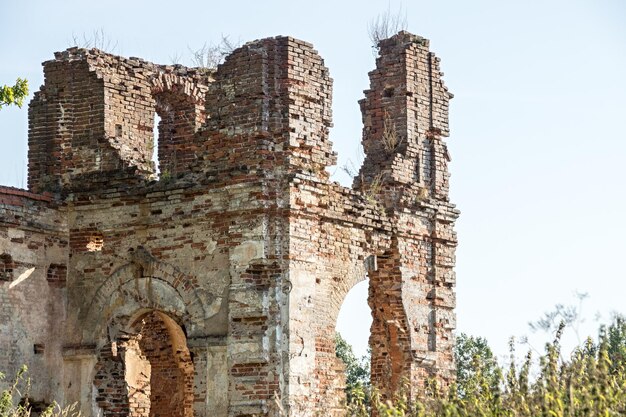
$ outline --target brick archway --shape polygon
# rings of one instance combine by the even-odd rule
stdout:
[[[104,417],[121,416],[146,417],[192,417],[194,396],[193,386],[194,368],[184,332],[179,324],[165,313],[156,310],[142,314],[129,325],[126,331],[100,349],[95,369],[94,388],[96,395],[96,403]]]
[[[204,326],[209,318],[217,314],[223,302],[223,294],[214,294],[196,284],[195,277],[184,274],[171,265],[156,259],[143,247],[134,250],[133,261],[120,267],[100,285],[86,310],[80,313],[76,326],[83,329],[81,343],[100,345],[106,333],[116,333],[120,320],[125,322],[132,313],[138,311],[158,310],[180,318],[190,332],[190,336],[204,336]]]

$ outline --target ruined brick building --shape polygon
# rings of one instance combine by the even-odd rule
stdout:
[[[123,58],[95,50],[70,48],[44,63],[45,83],[29,103],[29,191],[5,187],[0,188],[0,369],[10,374],[26,363],[34,382],[29,396],[38,401],[78,402],[85,415],[122,416],[230,416],[277,415],[280,407],[290,416],[342,415],[344,369],[334,352],[335,321],[345,296],[354,285],[369,276],[369,302],[373,317],[371,337],[373,385],[389,395],[407,378],[416,388],[426,377],[453,378],[452,344],[455,325],[454,223],[459,213],[448,199],[448,103],[451,96],[442,82],[438,59],[429,50],[428,40],[402,32],[380,43],[379,53],[362,106],[365,161],[351,189],[330,181],[326,169],[336,161],[328,135],[331,124],[331,80],[322,60],[310,44],[286,36],[253,41],[235,50],[216,71],[157,65],[135,58]],[[159,176],[152,161],[153,146],[158,146]],[[160,116],[157,145],[152,131],[156,115]]]

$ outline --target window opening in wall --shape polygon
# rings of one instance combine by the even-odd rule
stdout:
[[[13,271],[14,267],[11,255],[6,254],[2,254],[0,257],[0,281],[11,281],[13,278]]]
[[[153,132],[152,153],[151,158],[154,164],[155,169],[155,173],[158,177],[160,173],[159,158],[158,154],[159,144],[159,124],[161,123],[161,119],[159,115],[155,111],[154,120]]]

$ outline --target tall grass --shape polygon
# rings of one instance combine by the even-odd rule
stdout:
[[[0,417],[30,417],[31,413],[36,414],[42,417],[80,417],[80,413],[77,409],[76,403],[66,407],[62,407],[56,403],[49,405],[42,410],[36,413],[33,412],[33,405],[29,398],[30,388],[30,381],[27,377],[27,366],[22,366],[15,376],[8,387],[0,391]],[[0,372],[0,382],[5,381],[5,375]]]
[[[521,364],[516,365],[512,355],[511,365],[506,368],[498,366],[495,373],[482,373],[486,367],[479,363],[472,364],[473,371],[462,387],[453,386],[443,389],[432,382],[426,383],[417,400],[412,401],[402,392],[397,393],[393,401],[383,402],[374,391],[371,397],[371,406],[367,405],[358,391],[352,395],[347,409],[351,417],[368,417],[373,409],[378,416],[391,417],[575,417],[609,417],[626,416],[626,324],[619,318],[610,326],[602,329],[597,343],[589,339],[575,350],[570,358],[562,358],[560,342],[564,326],[560,326],[553,341],[546,345],[545,352],[536,362],[529,353]]]

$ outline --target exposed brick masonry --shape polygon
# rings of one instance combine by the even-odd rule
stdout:
[[[416,388],[431,376],[446,384],[453,378],[454,276],[455,221],[459,213],[448,200],[447,108],[450,95],[442,83],[438,64],[425,39],[403,32],[380,43],[380,55],[361,104],[366,158],[352,190],[330,182],[325,168],[337,162],[330,140],[332,82],[322,60],[310,44],[286,36],[253,41],[233,51],[215,71],[153,64],[137,58],[122,58],[96,50],[70,48],[44,63],[45,83],[35,95],[29,108],[29,191],[0,187],[0,369],[11,372],[24,362],[31,367],[36,401],[77,401],[84,415],[182,416],[276,416],[282,408],[289,416],[344,415],[344,370],[334,351],[334,327],[347,291],[369,276],[369,301],[374,316],[371,335],[373,384],[387,397],[407,378]],[[159,175],[151,157],[157,145]],[[158,144],[152,130],[158,114]]]

